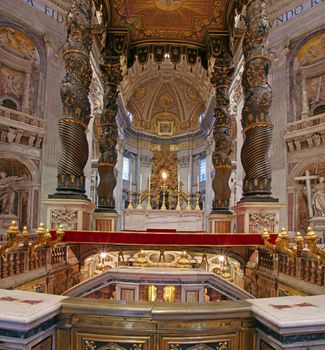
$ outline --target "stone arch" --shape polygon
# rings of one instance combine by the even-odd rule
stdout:
[[[1,155],[0,160],[1,161],[2,159],[7,160],[14,160],[23,164],[28,170],[31,176],[31,180],[33,185],[39,185],[40,187],[40,179],[41,179],[39,170],[37,166],[32,160],[25,157],[21,154],[19,154],[11,152],[6,152]]]
[[[11,183],[9,195],[5,192],[8,187],[4,186],[1,198],[1,226],[5,229],[12,220],[17,220],[20,227],[27,226],[30,228],[35,228],[38,224],[38,211],[40,200],[40,174],[37,165],[30,159],[25,158],[23,155],[10,152],[2,153],[0,160],[0,171],[4,173],[2,176],[2,180],[6,184]]]
[[[35,102],[32,114],[36,115],[39,117],[44,117],[45,86],[46,78],[46,51],[45,44],[44,40],[39,37],[36,33],[22,25],[18,23],[12,22],[6,19],[0,19],[0,27],[6,27],[20,32],[28,38],[34,44],[38,54],[39,60],[38,70],[37,75],[38,75],[37,80],[38,80],[37,93],[38,98]]]
[[[296,104],[301,103],[300,96],[290,96],[291,92],[295,92],[295,86],[297,85],[296,78],[296,74],[294,64],[298,53],[304,45],[317,36],[325,33],[325,28],[321,28],[320,30],[314,31],[303,37],[298,39],[292,43],[292,47],[288,59],[289,81],[289,86],[288,95],[290,100],[288,118],[287,122],[293,122],[295,117],[295,98],[297,99]]]

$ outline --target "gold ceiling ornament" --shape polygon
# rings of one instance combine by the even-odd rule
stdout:
[[[130,33],[132,41],[137,41],[151,39],[160,39],[187,40],[203,43],[206,33],[208,29],[225,29],[224,12],[225,4],[225,0],[208,0],[204,1],[190,0],[180,0],[176,1],[164,0],[112,0],[114,9],[112,25],[121,26],[122,23],[129,25],[132,29]]]
[[[155,134],[159,136],[168,137],[174,136],[180,133],[181,131],[181,126],[180,119],[175,115],[171,113],[166,112],[154,116],[151,121],[150,130],[153,134]]]
[[[160,107],[167,111],[167,110],[172,108],[175,102],[173,96],[167,93],[163,94],[159,97],[159,103]]]

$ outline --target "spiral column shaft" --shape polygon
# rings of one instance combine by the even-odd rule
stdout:
[[[242,83],[245,99],[244,106],[242,112],[242,124],[244,136],[244,141],[241,152],[241,160],[245,173],[245,177],[243,181],[243,200],[253,199],[258,201],[260,199],[271,198],[271,184],[272,178],[270,160],[268,155],[271,143],[272,131],[272,124],[269,110],[272,99],[272,93],[271,88],[267,81],[270,63],[269,54],[269,49],[267,45],[267,38],[270,28],[269,20],[266,15],[266,4],[264,0],[252,0],[248,2],[245,21],[246,25],[246,30],[243,42],[243,50],[245,61]]]
[[[216,92],[216,106],[214,112],[215,122],[213,132],[213,136],[215,144],[215,148],[212,155],[212,160],[215,171],[214,177],[212,181],[212,187],[215,195],[212,205],[212,211],[219,213],[230,213],[229,208],[231,191],[229,185],[229,179],[231,175],[232,169],[230,156],[232,144],[231,134],[230,136],[231,119],[229,111],[229,90],[234,70],[232,66],[232,54],[229,45],[229,38],[228,36],[219,41],[220,49],[216,58],[212,75],[211,81],[215,88]]]
[[[90,106],[88,97],[92,74],[90,63],[90,52],[92,43],[91,34],[91,2],[88,0],[72,0],[66,23],[67,37],[64,49],[64,55],[66,74],[62,82],[60,92],[63,105],[63,116],[59,121],[59,135],[62,146],[62,153],[58,162],[57,192],[49,197],[81,198],[85,200],[85,177],[83,171],[88,159],[88,144],[85,133],[90,117]]]
[[[100,178],[99,184],[97,189],[98,199],[98,206],[96,211],[100,211],[111,212],[115,211],[115,200],[113,194],[116,184],[116,179],[114,169],[117,162],[117,152],[116,147],[118,135],[118,129],[116,121],[116,117],[118,110],[117,102],[118,92],[118,85],[122,80],[122,73],[118,55],[111,52],[106,47],[103,51],[103,64],[101,64],[102,80],[104,88],[104,106],[101,117],[101,123],[102,133],[99,141],[100,147],[100,157],[98,161],[98,170]]]

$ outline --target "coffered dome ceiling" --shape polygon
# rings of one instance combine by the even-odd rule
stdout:
[[[205,109],[213,90],[207,76],[206,72],[199,63],[191,69],[186,63],[178,65],[177,68],[167,60],[158,69],[158,65],[151,61],[147,63],[143,71],[139,64],[135,64],[129,71],[122,84],[121,90],[126,108],[133,114],[132,127],[136,130],[148,134],[164,137],[170,137],[193,132],[199,129],[199,116]]]

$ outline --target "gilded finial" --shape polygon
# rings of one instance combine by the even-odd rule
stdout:
[[[51,241],[52,237],[49,229],[46,229],[46,231],[44,235],[44,240],[47,242]]]
[[[23,243],[26,248],[29,245],[30,233],[26,225],[25,227],[24,225],[22,233]]]
[[[264,228],[263,230],[262,237],[263,240],[268,240],[270,237],[270,235],[267,229],[268,228]]]
[[[36,235],[39,236],[43,236],[46,232],[46,230],[43,223],[41,222],[39,226],[36,231]]]
[[[308,227],[307,230],[306,239],[317,239],[318,237],[315,231],[310,227]]]
[[[281,229],[281,231],[279,235],[280,237],[285,239],[289,238],[288,233],[284,227]]]
[[[65,233],[64,228],[63,230],[63,225],[59,225],[58,230],[57,228],[56,233],[57,241],[61,241],[62,240]]]
[[[303,238],[301,235],[302,234],[298,231],[296,234],[295,241],[297,243],[303,242],[304,239]]]

